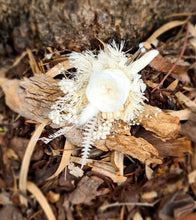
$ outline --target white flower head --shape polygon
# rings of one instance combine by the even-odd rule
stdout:
[[[111,69],[103,69],[105,70],[92,72],[86,91],[86,96],[90,104],[94,105],[100,112],[115,112],[122,108],[128,96],[130,88],[130,84],[129,80],[125,74],[121,70]]]
[[[82,167],[89,155],[89,150],[94,141],[100,139],[105,139],[108,134],[109,136],[112,125],[120,120],[126,122],[129,126],[135,120],[143,109],[143,102],[145,98],[144,93],[146,86],[138,72],[140,71],[154,59],[158,54],[158,50],[152,50],[148,52],[141,57],[131,61],[122,50],[123,46],[122,42],[119,48],[114,42],[110,45],[106,45],[105,50],[102,50],[96,55],[88,51],[81,53],[72,52],[69,59],[71,65],[75,67],[77,72],[75,77],[72,79],[62,79],[59,83],[60,89],[64,92],[65,96],[59,98],[53,106],[49,116],[52,122],[62,126],[68,123],[80,127],[84,130],[83,134],[84,136],[83,140]],[[144,52],[144,49],[140,43],[140,51]]]

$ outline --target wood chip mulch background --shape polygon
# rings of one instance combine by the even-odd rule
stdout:
[[[176,126],[180,122],[178,129],[178,134],[168,139],[164,134],[160,134],[164,128],[161,121],[156,121],[150,130],[148,119],[140,125],[130,127],[131,136],[122,129],[115,140],[118,144],[117,146],[124,155],[116,151],[113,142],[108,139],[107,146],[112,148],[107,148],[102,142],[92,149],[88,165],[81,171],[80,166],[80,147],[76,146],[78,140],[74,139],[76,144],[70,144],[63,135],[46,144],[41,141],[36,141],[30,161],[26,185],[27,191],[25,195],[18,184],[21,177],[21,167],[25,152],[35,130],[39,127],[42,116],[36,120],[35,113],[26,107],[19,98],[21,94],[18,95],[17,106],[15,106],[16,84],[11,84],[8,90],[4,89],[0,91],[0,219],[34,220],[55,219],[61,220],[84,219],[103,219],[166,220],[174,219],[183,220],[196,219],[195,205],[196,193],[196,63],[196,29],[193,24],[189,23],[188,35],[184,51],[175,68],[160,87],[152,93],[153,88],[157,86],[172,67],[181,53],[187,30],[187,25],[182,23],[171,31],[168,23],[168,33],[163,35],[162,30],[154,35],[145,45],[147,49],[153,45],[161,54],[141,72],[144,81],[147,85],[146,96],[148,100],[147,104],[162,109],[166,114],[167,119],[165,123],[171,123],[169,127]],[[46,73],[61,62],[66,70],[67,56],[72,50],[59,51],[55,48],[50,48],[45,51],[32,51],[28,49],[19,57],[9,60],[7,64],[2,65],[0,73],[0,85],[10,80],[16,79],[21,90],[24,77],[36,77],[35,73]],[[125,152],[123,145],[129,145],[132,136],[146,141],[158,152],[159,158],[152,157],[152,152],[142,162],[143,152],[136,152],[136,157],[132,156],[129,147]],[[57,130],[48,124],[41,131],[43,137],[52,134]],[[11,110],[7,105],[4,97],[9,96],[9,102],[13,102]],[[177,122],[169,121],[170,116],[177,117]],[[49,81],[44,85],[48,88],[53,88]],[[34,93],[37,98],[36,103],[39,102],[39,93]],[[58,175],[52,176],[57,170],[61,169]],[[42,78],[33,78],[37,83]],[[63,72],[57,79],[68,72]],[[124,51],[130,49],[125,46]],[[24,85],[29,85],[26,80]],[[66,155],[62,154],[66,151]]]

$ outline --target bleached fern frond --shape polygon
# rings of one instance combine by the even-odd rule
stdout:
[[[92,148],[91,144],[93,144],[94,138],[93,140],[93,135],[95,128],[95,127],[97,123],[97,118],[95,115],[85,126],[84,130],[85,130],[83,134],[84,135],[83,137],[82,148],[83,146],[82,153],[82,158],[81,167],[83,167],[86,163],[86,161],[89,156],[90,149]]]
[[[38,139],[42,141],[46,144],[47,144],[54,139],[60,136],[65,134],[65,133],[71,129],[70,127],[65,127],[59,130],[53,134],[48,136],[48,138],[44,137]]]

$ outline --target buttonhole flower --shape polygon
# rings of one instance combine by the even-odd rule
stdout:
[[[82,153],[82,166],[84,166],[89,155],[89,152],[94,142],[100,139],[106,139],[107,135],[111,134],[111,129],[114,124],[118,124],[121,120],[129,125],[134,125],[137,118],[141,111],[143,111],[143,106],[145,98],[144,93],[146,86],[138,73],[154,59],[158,54],[158,50],[151,50],[139,58],[135,58],[134,55],[130,58],[126,57],[126,52],[122,51],[124,45],[123,42],[118,46],[114,41],[112,44],[104,44],[105,48],[96,55],[89,51],[82,53],[73,52],[70,54],[69,61],[76,69],[76,73],[72,79],[62,79],[58,84],[60,88],[64,93],[64,97],[59,97],[55,104],[51,108],[49,116],[52,122],[62,127],[59,131],[45,139],[43,141],[47,143],[54,138],[64,133],[68,128],[63,126],[69,124],[81,128],[83,132]],[[145,50],[142,44],[140,44],[137,54],[141,55]]]

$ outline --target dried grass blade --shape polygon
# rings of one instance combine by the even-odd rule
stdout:
[[[157,202],[158,204],[159,200],[154,201],[156,202],[151,203],[143,202],[145,203],[139,202],[128,202],[118,203],[120,202],[113,203],[106,205],[104,205],[100,207],[100,211],[102,211],[102,212],[109,208],[113,207],[124,206],[124,205],[129,206],[140,206],[149,207],[153,207]]]
[[[162,26],[153,33],[146,41],[146,42],[150,44],[151,43],[159,36],[165,32],[175,27],[185,24],[188,21],[177,21],[179,20],[175,21],[169,22]]]
[[[105,162],[100,160],[88,159],[87,158],[86,163],[88,166],[92,166],[94,163],[98,163],[102,164],[111,165],[111,163],[109,162]],[[70,158],[72,163],[73,162],[79,164],[81,164],[81,157],[78,157],[72,156]]]
[[[33,54],[32,53],[30,49],[26,49],[27,51],[27,53],[29,57],[29,63],[34,75],[37,74],[41,74],[41,72],[35,59]]]
[[[74,67],[70,65],[69,60],[66,60],[56,65],[47,72],[46,75],[51,76],[49,77],[54,77],[62,73],[63,69],[64,71],[68,69],[72,68]]]
[[[56,218],[46,198],[42,193],[38,187],[32,182],[28,181],[27,184],[27,189],[36,199],[42,208],[45,213],[46,217],[47,215],[48,220],[56,220]]]
[[[94,37],[104,46],[104,49],[107,54],[110,54],[110,52],[108,48],[107,49],[107,44],[106,44],[100,39],[95,35]]]
[[[66,138],[66,141],[64,147],[63,155],[62,156],[61,161],[58,168],[54,174],[47,179],[48,180],[49,180],[59,175],[64,169],[67,165],[69,161],[72,151],[73,146]]]
[[[34,148],[36,144],[38,139],[42,132],[44,127],[46,126],[49,121],[49,119],[45,119],[42,124],[39,125],[32,136],[28,145],[25,152],[22,163],[20,172],[19,183],[19,189],[24,195],[26,194],[27,184],[27,176],[29,168],[29,166],[32,154],[34,150]],[[21,204],[27,206],[27,202],[25,198],[22,195],[20,198]]]
[[[196,13],[192,12],[183,12],[181,13],[174,13],[170,15],[166,16],[165,15],[165,20],[166,18],[177,17],[188,16],[192,16],[196,15]]]

